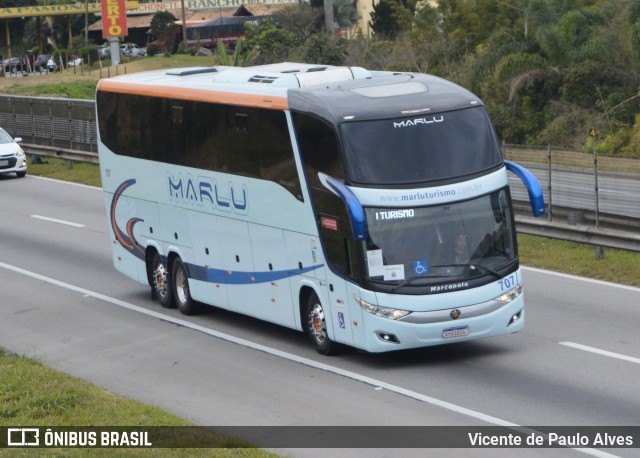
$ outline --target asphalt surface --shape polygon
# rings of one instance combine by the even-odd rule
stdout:
[[[532,269],[524,269],[527,323],[522,333],[474,342],[385,354],[368,354],[351,349],[336,357],[323,357],[312,350],[301,333],[215,308],[195,317],[186,317],[150,301],[149,289],[133,282],[113,270],[102,190],[27,176],[21,180],[0,176],[0,347],[38,359],[48,365],[117,393],[161,407],[199,425],[232,426],[530,426],[640,426],[640,290]],[[579,450],[553,449],[490,449],[438,450],[437,456],[552,456],[607,455],[590,448]],[[295,456],[425,456],[422,451],[411,449],[275,449]],[[606,450],[615,456],[640,456],[637,448]]]

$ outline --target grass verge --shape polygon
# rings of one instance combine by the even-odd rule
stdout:
[[[609,248],[604,249],[605,256],[601,259],[596,258],[596,250],[594,246],[578,243],[528,235],[524,234],[518,234],[518,245],[521,264],[529,266],[622,284],[634,286],[640,286],[640,253]]]
[[[5,427],[27,426],[31,427],[98,426],[194,426],[189,423],[160,409],[116,395],[79,379],[55,371],[29,358],[8,354],[0,348],[0,426]],[[256,458],[277,456],[249,446],[235,439],[216,436],[211,432],[197,429],[190,432],[196,435],[194,442],[199,438],[220,448],[196,449],[192,448],[170,449],[154,448],[152,455],[164,457],[230,457],[238,456]],[[60,449],[5,449],[0,452],[1,456],[41,456],[54,457],[87,456],[87,449]],[[117,449],[117,456],[148,456],[151,451],[139,449]],[[114,456],[114,449],[91,449],[91,456]]]
[[[99,166],[94,164],[75,162],[70,165],[68,161],[56,158],[42,157],[42,164],[29,162],[27,172],[30,175],[40,176],[44,177],[94,186],[101,187],[101,180]]]

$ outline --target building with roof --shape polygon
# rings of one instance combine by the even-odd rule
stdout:
[[[236,41],[238,35],[233,39],[229,39],[229,33],[234,33],[248,20],[239,18],[253,17],[257,20],[261,20],[291,5],[299,4],[297,1],[272,3],[266,3],[209,8],[209,3],[213,4],[212,0],[185,0],[184,22],[187,30],[187,40],[192,41],[200,41],[204,45],[210,47],[216,46],[214,41],[209,40],[217,33],[227,35],[227,41]],[[167,11],[177,18],[176,25],[183,27],[181,1],[164,2],[139,4],[138,10],[128,12],[127,17],[128,36],[127,40],[142,46],[146,46],[148,39],[148,34],[153,16],[157,11]],[[99,44],[102,40],[103,20],[99,19],[88,27],[89,35]],[[228,0],[219,3],[238,4],[233,0]]]

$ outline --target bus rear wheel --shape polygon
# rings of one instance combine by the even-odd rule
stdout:
[[[337,344],[330,340],[327,329],[324,309],[316,293],[312,292],[308,300],[306,309],[307,323],[307,331],[311,342],[314,347],[320,354],[329,355],[335,353]]]
[[[171,291],[170,276],[168,269],[165,267],[159,254],[156,252],[153,258],[151,271],[152,287],[156,297],[161,305],[166,308],[170,308],[174,307],[174,303]]]
[[[173,263],[172,270],[172,287],[175,303],[180,312],[185,315],[194,315],[197,311],[197,305],[191,297],[190,292],[187,273],[184,264],[180,258],[176,258]]]

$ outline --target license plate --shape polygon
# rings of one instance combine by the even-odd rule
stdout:
[[[7,160],[0,160],[0,166],[7,166],[9,165],[9,161]]]
[[[450,338],[466,336],[470,333],[469,332],[468,326],[459,326],[461,327],[448,328],[443,330],[442,335],[443,338]]]

